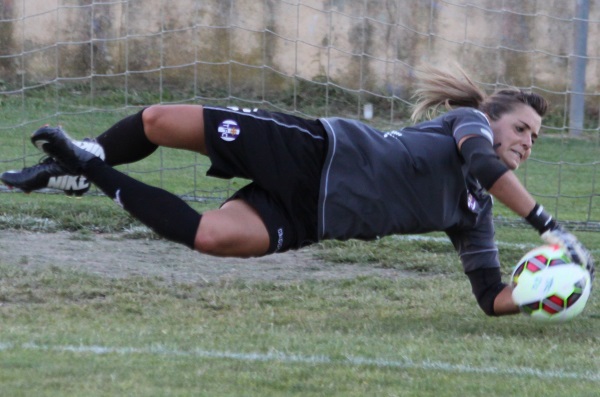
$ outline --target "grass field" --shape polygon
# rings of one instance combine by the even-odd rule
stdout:
[[[597,396],[600,387],[600,303],[595,292],[582,315],[573,322],[556,325],[540,324],[520,315],[505,318],[487,318],[477,306],[452,246],[439,233],[416,238],[387,238],[372,242],[326,242],[309,251],[315,261],[325,261],[334,269],[341,263],[354,263],[368,268],[386,267],[398,272],[396,277],[360,276],[333,280],[305,279],[291,282],[261,281],[253,283],[243,278],[231,282],[194,283],[144,276],[112,277],[73,270],[58,260],[45,267],[31,270],[24,261],[0,261],[0,396]],[[10,242],[2,238],[8,229],[43,235],[67,229],[78,238],[92,242],[101,233],[112,233],[138,226],[106,197],[65,198],[63,195],[0,193],[0,250],[10,250]],[[26,122],[17,116],[3,125],[20,125],[19,129],[1,129],[0,165],[11,168],[36,162],[34,147],[23,146],[26,132],[45,122],[59,121],[76,134],[89,135],[91,125],[101,130],[110,125],[117,114],[78,113],[78,108],[69,104],[59,119],[43,109],[42,100],[27,102],[32,115]],[[543,162],[527,166],[529,187],[540,190],[542,199],[552,205],[563,219],[598,222],[600,207],[597,197],[544,199],[543,191],[548,183],[559,183],[566,197],[589,191],[595,167],[585,167],[563,175],[559,180],[542,176]],[[200,178],[203,170],[180,169],[191,160],[187,157],[165,152],[129,169],[147,181],[184,195],[195,189],[189,179]],[[496,236],[501,250],[502,269],[507,279],[512,267],[528,248],[541,243],[532,229],[499,224]],[[563,141],[568,148],[561,155],[584,164],[598,161],[598,144],[583,140]],[[600,257],[600,232],[576,231],[582,242]],[[556,157],[557,145],[536,143],[540,160]],[[217,205],[215,201],[193,203],[200,211]],[[175,171],[149,175],[145,172],[164,166]],[[207,192],[224,187],[222,182],[206,186]],[[144,231],[136,239],[151,239],[155,237]],[[103,267],[103,256],[99,253],[97,267]],[[234,190],[241,182],[224,186]],[[506,209],[498,208],[498,215],[506,215]],[[168,263],[168,255],[156,261]]]
[[[418,240],[388,238],[372,244],[356,243],[328,243],[311,250],[316,260],[327,260],[334,269],[337,262],[358,261],[367,267],[388,267],[398,270],[398,278],[366,277],[334,280],[301,280],[294,282],[258,282],[176,283],[164,278],[136,276],[120,278],[67,270],[62,262],[42,269],[30,270],[22,263],[0,263],[0,396],[107,396],[111,395],[152,396],[273,396],[277,395],[354,396],[508,396],[596,396],[600,380],[597,330],[600,325],[600,307],[595,293],[583,314],[576,321],[555,325],[536,323],[523,316],[488,318],[478,309],[450,246],[435,234]],[[523,246],[538,243],[531,231],[500,228],[499,240],[505,261],[513,262],[523,251]],[[581,237],[588,245],[599,247],[598,233],[585,233]]]

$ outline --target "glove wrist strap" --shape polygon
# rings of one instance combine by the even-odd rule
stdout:
[[[528,222],[541,234],[549,230],[553,230],[559,227],[557,223],[548,212],[545,211],[543,206],[538,203],[537,202],[533,209],[525,219]]]

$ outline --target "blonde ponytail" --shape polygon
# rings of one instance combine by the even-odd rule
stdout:
[[[415,122],[427,115],[430,116],[438,111],[442,105],[447,110],[457,107],[471,107],[479,109],[481,104],[486,100],[487,96],[471,79],[462,68],[456,66],[461,75],[454,74],[434,67],[428,66],[416,75],[419,80],[415,94],[416,102],[410,119]]]
[[[492,120],[498,120],[503,114],[513,111],[516,106],[522,104],[532,107],[542,118],[546,113],[549,105],[546,99],[540,95],[533,92],[528,92],[515,88],[503,89],[495,92],[489,96],[473,82],[463,69],[457,65],[456,69],[461,73],[457,75],[431,66],[425,68],[417,74],[419,80],[415,94],[416,102],[410,119],[415,122],[425,116],[431,116],[437,112],[442,105],[447,110],[457,107],[471,107],[482,111]]]

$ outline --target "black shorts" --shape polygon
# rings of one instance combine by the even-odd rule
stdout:
[[[212,164],[206,175],[223,178],[243,177],[252,181],[227,200],[242,199],[257,210],[268,230],[270,237],[269,253],[281,252],[306,246],[318,240],[317,214],[321,173],[327,149],[326,131],[318,120],[309,120],[286,114],[253,109],[238,110],[204,106],[204,120],[206,147]]]

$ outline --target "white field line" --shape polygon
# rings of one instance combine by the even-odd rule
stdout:
[[[109,354],[130,355],[157,355],[171,357],[192,357],[210,359],[219,359],[252,362],[277,362],[287,364],[366,366],[393,369],[410,369],[469,374],[506,375],[521,377],[535,377],[543,379],[571,379],[595,382],[600,382],[600,372],[576,372],[548,370],[526,367],[479,367],[466,364],[457,364],[435,361],[415,361],[405,357],[399,360],[395,360],[349,356],[341,359],[337,359],[321,355],[310,355],[288,354],[279,352],[263,353],[249,353],[205,350],[201,349],[185,350],[174,349],[159,345],[147,347],[115,347],[91,345],[45,345],[30,343],[19,345],[8,343],[0,343],[0,352],[20,349],[25,350],[42,351],[65,353],[101,355]]]

